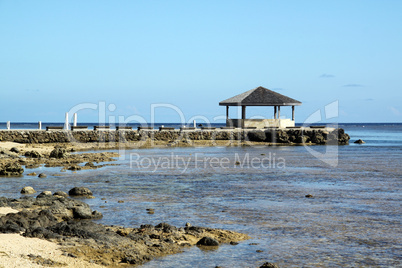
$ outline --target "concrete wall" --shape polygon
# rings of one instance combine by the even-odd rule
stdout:
[[[246,120],[240,119],[227,119],[226,125],[229,126],[238,127],[242,127],[242,123],[244,120],[244,127],[255,127],[259,129],[261,129],[271,127],[276,127],[280,128],[293,127],[295,126],[295,122],[293,120],[289,119],[244,119]]]

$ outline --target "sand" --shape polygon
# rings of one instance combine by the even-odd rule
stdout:
[[[36,238],[26,238],[19,234],[0,234],[0,268],[29,267],[47,267],[41,264],[45,261],[54,263],[56,267],[74,267],[79,268],[90,267],[102,267],[102,266],[90,263],[80,259],[70,257],[63,255],[63,252],[58,244],[49,241]],[[8,213],[17,213],[18,211],[8,207],[0,207],[0,217]],[[28,255],[36,255],[36,257],[28,257]],[[38,260],[41,263],[37,263]]]

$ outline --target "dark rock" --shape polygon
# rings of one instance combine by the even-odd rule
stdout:
[[[13,152],[19,154],[20,152],[20,150],[18,148],[14,147],[13,146],[10,150],[10,152]]]
[[[338,144],[340,145],[344,145],[349,144],[350,136],[343,131],[345,130],[340,128],[335,130],[331,133],[334,133],[336,137],[337,135]]]
[[[326,139],[325,138],[321,132],[315,131],[313,134],[312,138],[311,136],[311,141],[316,144],[324,144],[326,143]]]
[[[84,187],[75,187],[70,190],[69,190],[68,194],[71,196],[86,197],[93,197],[93,194],[88,188]]]
[[[92,219],[99,219],[103,218],[103,214],[102,213],[97,211],[93,211],[92,214]]]
[[[12,162],[4,165],[0,165],[0,175],[9,176],[17,176],[23,174],[24,170],[18,162]]]
[[[43,156],[38,152],[33,150],[31,151],[27,151],[25,154],[26,157],[36,158],[40,158]]]
[[[278,268],[280,267],[276,265],[276,264],[268,262],[266,262],[259,267],[261,268]]]
[[[208,237],[204,237],[200,239],[197,243],[197,245],[202,246],[219,246],[219,242],[216,240],[212,238]]]
[[[149,237],[152,239],[159,239],[162,237],[159,235],[155,234],[151,234]]]
[[[313,198],[313,195],[309,194],[305,195],[306,198]]]
[[[74,171],[79,170],[83,169],[81,168],[83,167],[76,165],[72,165],[74,166],[70,166],[66,169]]]
[[[177,231],[177,227],[170,225],[167,223],[160,223],[154,227],[156,228],[154,229],[162,229],[163,232],[170,233],[176,231]]]
[[[92,211],[89,206],[78,206],[73,209],[73,214],[75,219],[91,219],[92,217]]]
[[[0,233],[19,233],[25,231],[25,229],[17,224],[12,222],[10,222],[0,225]]]
[[[122,264],[123,263],[132,264],[137,264],[137,262],[136,258],[132,257],[127,257],[127,256],[121,259]]]
[[[41,173],[37,176],[40,178],[45,178],[48,176],[46,174],[42,173]]]
[[[150,224],[144,224],[146,225],[141,225],[140,228],[143,229],[148,229],[153,230],[154,228],[154,226]]]
[[[360,139],[358,141],[357,139],[354,143],[358,144],[362,144],[366,143],[362,140]]]
[[[251,141],[262,142],[266,140],[266,135],[264,131],[256,130],[258,131],[249,131],[247,134],[248,140]]]
[[[297,143],[307,143],[309,139],[309,137],[304,135],[300,136],[298,136],[295,141]]]
[[[95,168],[96,167],[93,162],[88,162],[84,165],[87,167]]]
[[[50,156],[52,158],[58,158],[56,159],[64,158],[68,156],[68,154],[66,150],[66,149],[58,147],[55,148],[55,149],[51,151]]]
[[[281,143],[289,143],[289,138],[288,134],[284,131],[280,130],[278,130],[276,136],[276,142]]]

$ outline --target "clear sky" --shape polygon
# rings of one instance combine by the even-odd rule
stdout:
[[[173,105],[182,112],[185,120],[204,116],[214,123],[214,117],[225,115],[225,107],[217,106],[220,101],[259,86],[263,86],[303,102],[302,106],[296,108],[296,122],[303,122],[313,113],[331,102],[339,101],[339,122],[402,122],[402,1],[395,0],[333,1],[207,1],[123,1],[68,1],[60,0],[40,1],[0,0],[0,122],[64,122],[64,113],[78,108],[78,122],[96,122],[100,114],[105,114],[101,107],[106,107],[106,118],[112,117],[118,122],[118,117],[150,120],[152,104],[169,104],[173,106],[154,108],[155,122],[177,122],[181,120]],[[251,108],[247,116],[262,115],[268,118],[273,117],[273,107]],[[290,117],[291,108],[282,108],[283,115]],[[230,115],[235,118],[235,108]]]

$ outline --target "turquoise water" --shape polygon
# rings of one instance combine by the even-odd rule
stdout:
[[[337,146],[220,147],[146,149],[121,151],[122,157],[116,162],[121,165],[106,167],[94,171],[60,172],[60,168],[43,168],[26,170],[26,172],[47,173],[48,177],[44,179],[27,176],[16,178],[2,178],[0,192],[2,196],[19,197],[18,190],[29,184],[37,190],[66,191],[75,186],[86,186],[92,190],[97,198],[86,201],[95,209],[102,212],[105,217],[99,223],[127,226],[138,226],[145,223],[156,224],[166,222],[178,226],[184,226],[186,222],[196,225],[232,230],[249,234],[252,238],[235,246],[223,245],[212,251],[203,251],[196,247],[186,249],[183,253],[154,260],[142,266],[144,267],[257,267],[266,261],[274,262],[283,267],[397,267],[402,265],[401,195],[402,161],[402,125],[367,125],[358,124],[342,126],[351,137],[351,145]],[[357,145],[352,142],[362,138],[367,144]],[[155,208],[155,214],[147,214],[146,208]],[[336,165],[327,165],[327,158],[335,160]],[[314,198],[305,198],[310,193]]]

